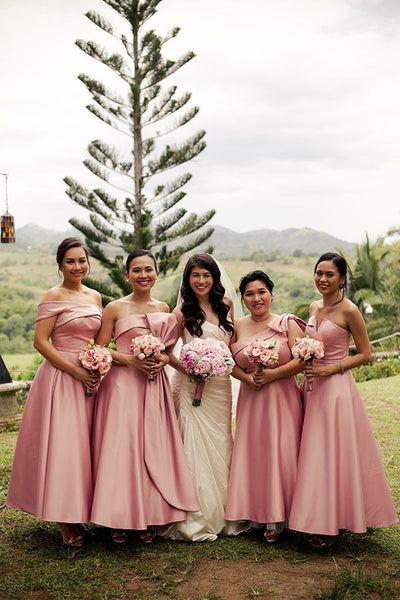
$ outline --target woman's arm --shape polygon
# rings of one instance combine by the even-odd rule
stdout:
[[[186,372],[181,362],[178,358],[173,352],[174,347],[169,348],[169,365],[180,372],[186,375]],[[178,327],[179,337],[181,337],[183,333],[184,325],[184,319],[183,314],[179,307],[175,307],[172,312],[176,318],[178,323]]]
[[[348,330],[350,331],[357,349],[357,354],[353,356],[348,356],[342,361],[335,363],[313,367],[312,365],[306,364],[304,371],[308,377],[313,377],[326,376],[334,374],[342,374],[346,371],[362,365],[368,362],[371,358],[371,350],[370,343],[366,327],[365,322],[358,308],[353,303],[349,303],[349,308],[344,311],[344,316]]]
[[[269,369],[263,369],[261,373],[257,371],[254,375],[254,380],[261,385],[274,381],[290,377],[298,373],[303,370],[304,364],[299,362],[297,359],[292,359],[286,363],[275,368]],[[288,345],[290,350],[298,337],[304,337],[304,333],[299,326],[293,319],[289,319],[288,324]]]
[[[119,318],[117,301],[107,305],[103,312],[102,323],[101,327],[96,337],[96,343],[103,346],[107,346],[110,342],[114,328],[115,321]],[[113,349],[109,349],[115,363],[122,366],[133,367],[144,372],[148,375],[151,375],[156,361],[154,358],[148,358],[141,360],[133,356],[133,354],[125,354]]]
[[[37,321],[34,334],[34,347],[46,360],[56,368],[67,373],[83,383],[89,390],[93,390],[96,386],[99,379],[99,373],[89,371],[72,363],[66,358],[50,343],[49,339],[54,328],[57,317],[55,316]]]
[[[256,382],[254,377],[254,373],[247,373],[240,367],[236,364],[233,369],[231,375],[235,378],[244,383],[252,389],[256,391],[260,390],[262,386],[260,383]]]

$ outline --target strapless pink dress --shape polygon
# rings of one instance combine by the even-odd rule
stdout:
[[[85,396],[84,385],[72,376],[56,368],[45,360],[38,369],[26,402],[17,442],[7,499],[7,505],[48,521],[78,523],[89,521],[92,496],[92,478],[90,445],[94,398]],[[79,364],[78,352],[89,340],[94,338],[101,324],[101,309],[96,305],[59,301],[41,303],[38,308],[37,320],[58,316],[51,336],[54,347],[74,364]]]
[[[97,395],[93,442],[94,493],[91,519],[94,523],[113,528],[143,530],[152,525],[161,525],[184,520],[188,511],[197,510],[198,506],[181,438],[168,378],[163,370],[153,381],[148,381],[145,374],[133,367],[113,366],[101,384]],[[119,352],[129,354],[131,339],[150,331],[159,337],[167,347],[175,344],[178,334],[178,327],[175,315],[157,312],[144,315],[129,315],[118,320],[115,325],[115,342]]]
[[[351,371],[317,378],[313,381],[313,391],[307,392],[304,385],[305,414],[299,458],[298,475],[288,527],[298,531],[324,535],[336,535],[342,528],[358,533],[366,532],[368,527],[388,526],[397,522],[397,517],[366,409]],[[306,332],[309,336],[322,341],[325,347],[325,357],[314,364],[338,363],[348,356],[350,333],[325,318],[317,331],[315,317],[311,317]]]
[[[238,399],[235,435],[225,517],[230,520],[246,519],[260,523],[272,523],[283,522],[288,518],[296,479],[298,455],[303,415],[300,390],[295,377],[290,377],[272,382],[263,386],[261,390],[256,391],[241,383]],[[255,371],[244,354],[245,347],[254,339],[276,342],[276,348],[279,353],[279,366],[292,360],[287,336],[289,319],[294,317],[285,313],[273,319],[265,330],[252,337],[232,344],[231,350],[238,365],[247,372]]]

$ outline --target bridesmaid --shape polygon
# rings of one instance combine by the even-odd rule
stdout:
[[[34,337],[34,346],[45,359],[37,372],[27,399],[18,437],[7,500],[8,506],[31,514],[44,520],[56,522],[66,545],[78,547],[83,545],[83,528],[81,524],[89,521],[92,496],[92,482],[90,442],[94,401],[93,396],[85,396],[85,389],[92,391],[96,388],[98,375],[83,368],[79,365],[78,352],[99,330],[101,319],[101,302],[100,295],[82,284],[82,279],[89,273],[88,248],[77,238],[66,238],[59,244],[56,259],[64,280],[48,291],[39,305]]]
[[[213,377],[206,382],[199,407],[193,407],[192,403],[194,395],[195,383],[190,381],[181,363],[176,357],[172,355],[171,364],[176,370],[172,377],[172,388],[185,450],[188,460],[200,510],[189,514],[185,522],[174,524],[159,532],[162,537],[183,541],[214,541],[219,534],[226,535],[236,534],[248,528],[247,523],[227,523],[224,516],[228,480],[232,449],[232,395],[229,375]],[[198,253],[189,258],[184,270],[180,292],[182,301],[174,310],[178,320],[183,344],[195,338],[214,338],[229,343],[234,331],[232,320],[232,300],[225,295],[225,290],[221,283],[221,272],[214,258],[208,253]]]
[[[306,329],[308,335],[323,342],[325,349],[325,357],[305,367],[306,376],[314,379],[312,391],[305,391],[305,414],[299,459],[298,476],[289,523],[292,529],[311,534],[310,543],[314,548],[328,548],[336,541],[343,529],[362,534],[369,527],[390,526],[398,521],[365,406],[351,372],[353,368],[368,362],[370,358],[370,345],[364,320],[359,310],[345,295],[347,279],[347,263],[343,257],[335,253],[328,252],[319,257],[314,270],[314,283],[322,298],[310,305],[310,319]],[[357,354],[353,356],[348,355],[350,335],[356,344]]]
[[[295,483],[302,422],[302,409],[300,392],[295,376],[303,367],[291,356],[291,348],[297,337],[303,337],[302,327],[306,324],[290,314],[278,315],[270,311],[274,284],[265,272],[257,270],[247,274],[241,279],[239,287],[244,303],[250,314],[235,322],[236,340],[230,347],[237,364],[232,374],[242,382],[239,391],[236,421],[236,429],[225,517],[230,520],[246,519],[258,524],[265,524],[264,538],[267,543],[276,542],[282,532],[290,510]],[[257,371],[249,362],[245,354],[246,346],[257,340],[276,344],[274,349],[280,355],[277,366]]]
[[[151,543],[154,535],[150,527],[185,520],[187,512],[198,508],[182,443],[169,384],[164,368],[168,361],[167,353],[142,360],[134,357],[130,350],[131,338],[151,332],[162,340],[167,348],[175,344],[178,333],[177,321],[166,304],[157,300],[150,295],[157,278],[157,269],[154,256],[146,250],[135,250],[126,259],[126,277],[133,289],[132,294],[110,303],[105,308],[101,328],[95,342],[108,346],[113,333],[117,350],[111,351],[116,362],[101,384],[97,397],[93,442],[94,492],[91,522],[111,528],[112,539],[118,543],[126,542],[129,530],[140,530],[140,539],[145,543]]]

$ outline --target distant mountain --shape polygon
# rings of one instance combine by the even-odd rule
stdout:
[[[241,233],[216,225],[212,238],[208,241],[215,247],[214,254],[221,259],[249,257],[255,251],[262,250],[267,253],[278,250],[284,254],[290,254],[297,250],[307,253],[320,254],[324,252],[342,250],[348,252],[354,250],[356,244],[344,241],[329,234],[308,228],[291,228],[279,231],[268,229],[255,230]]]
[[[224,227],[215,225],[212,238],[204,244],[203,249],[213,244],[216,257],[220,259],[241,258],[249,257],[254,252],[261,250],[267,253],[278,250],[284,254],[290,254],[297,250],[307,253],[319,254],[328,251],[335,251],[339,249],[350,252],[355,248],[356,244],[344,241],[329,234],[308,228],[291,228],[280,231],[269,229],[263,229],[239,233]],[[16,249],[39,248],[54,252],[62,239],[72,236],[83,236],[73,228],[65,231],[58,231],[47,229],[35,224],[29,224],[16,230]]]
[[[27,249],[30,247],[37,249],[37,248],[54,252],[57,248],[59,244],[64,238],[77,236],[82,237],[73,227],[65,231],[58,231],[44,228],[44,227],[31,223],[30,223],[16,230],[16,249]]]

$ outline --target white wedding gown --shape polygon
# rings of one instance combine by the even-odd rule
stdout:
[[[229,375],[212,378],[205,383],[200,406],[196,407],[192,405],[195,383],[190,382],[186,375],[174,370],[171,384],[185,450],[187,456],[197,498],[201,511],[188,513],[186,521],[171,524],[159,533],[161,537],[183,541],[214,541],[218,535],[235,535],[249,529],[248,522],[234,522],[225,520],[224,515],[233,442],[231,429],[232,413],[232,401],[231,384]],[[202,338],[215,338],[229,343],[229,334],[223,329],[207,321],[202,325],[203,333]],[[185,329],[182,337],[183,345],[194,338]]]

